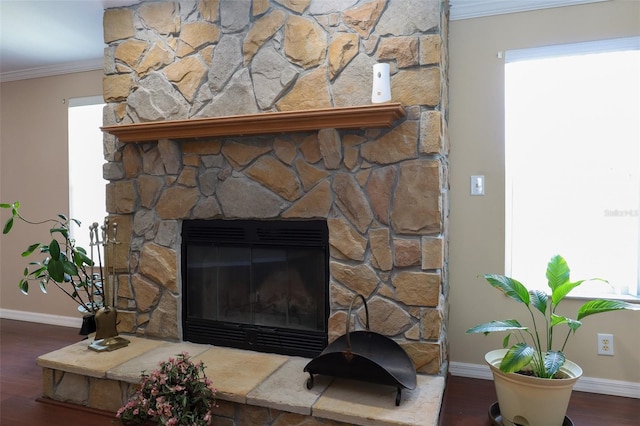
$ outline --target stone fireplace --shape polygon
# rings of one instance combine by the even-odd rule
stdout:
[[[111,220],[117,222],[119,243],[109,265],[115,269],[120,332],[175,341],[184,340],[183,318],[184,310],[182,231],[185,221],[241,220],[278,221],[324,221],[328,231],[328,306],[326,330],[329,342],[344,333],[348,306],[355,294],[362,294],[368,302],[371,329],[396,340],[410,355],[419,373],[443,374],[447,367],[447,280],[448,174],[446,49],[448,12],[446,0],[196,0],[176,2],[151,2],[105,11],[104,116],[105,126],[125,126],[140,123],[294,111],[319,110],[370,104],[373,63],[390,63],[392,101],[403,105],[403,115],[388,128],[346,129],[324,128],[243,136],[242,132],[224,136],[188,138],[161,137],[151,141],[124,141],[105,133],[107,208]],[[357,313],[360,328],[364,313],[359,309]]]

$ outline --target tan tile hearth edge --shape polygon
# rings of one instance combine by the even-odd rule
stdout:
[[[318,376],[312,389],[308,390],[306,386],[306,381],[309,376],[302,371],[310,359],[291,357],[291,359],[251,392],[247,396],[247,403],[252,405],[267,406],[280,410],[305,415],[312,415],[312,407],[318,398],[331,382],[331,378]]]
[[[87,339],[66,347],[41,356],[37,360],[37,364],[42,367],[74,373],[80,375],[98,378],[107,378],[107,372],[112,369],[128,361],[141,355],[158,346],[165,344],[164,341],[144,339],[131,336],[125,337],[131,342],[128,346],[115,351],[98,353],[87,348],[94,339]]]
[[[141,355],[131,359],[115,367],[107,372],[108,379],[125,381],[131,383],[139,382],[141,372],[144,371],[148,373],[157,368],[159,363],[177,355],[183,352],[186,352],[195,359],[200,354],[210,349],[209,345],[200,345],[187,342],[178,343],[162,342],[162,345],[157,346]]]
[[[360,382],[336,378],[313,406],[313,412],[314,416],[345,422],[371,426],[406,425],[437,425],[445,382],[443,377],[418,375],[418,383],[415,390],[403,390],[399,408],[395,406],[396,389],[389,386],[370,384],[364,385]]]
[[[185,351],[196,360],[202,360],[207,367],[206,374],[213,380],[219,399],[239,403],[271,408],[298,414],[307,415],[360,425],[375,426],[390,426],[437,425],[445,382],[443,377],[418,375],[418,387],[414,390],[403,390],[400,406],[395,406],[396,389],[393,387],[327,377],[317,376],[313,388],[309,391],[305,385],[308,375],[302,371],[309,359],[182,342],[176,343],[126,336],[131,342],[129,346],[112,352],[98,353],[87,349],[91,340],[86,340],[38,357],[37,364],[42,367],[93,377],[136,383],[139,379],[141,370],[150,371],[157,367],[158,362]]]
[[[280,355],[270,354],[219,347],[214,347],[194,358],[201,359],[207,367],[205,371],[208,377],[210,377],[217,389],[217,393],[220,398],[231,402],[246,403],[246,395],[255,388],[287,361],[288,357]]]

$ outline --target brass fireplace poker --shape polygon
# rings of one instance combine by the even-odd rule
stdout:
[[[92,250],[91,252],[93,256],[93,245],[97,246],[98,257],[100,257],[100,245],[104,247],[107,276],[105,277],[102,270],[100,272],[102,280],[103,290],[103,307],[97,311],[95,316],[96,330],[94,341],[89,345],[89,349],[99,352],[112,351],[127,346],[131,341],[119,336],[116,328],[117,322],[117,312],[115,307],[114,286],[116,277],[115,260],[115,249],[116,245],[121,244],[117,240],[117,223],[113,221],[112,230],[112,238],[109,238],[109,221],[107,217],[104,224],[101,228],[102,234],[102,242],[98,232],[98,224],[94,222],[90,229]],[[106,256],[110,248],[110,256]]]

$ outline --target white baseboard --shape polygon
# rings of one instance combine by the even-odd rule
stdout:
[[[47,314],[24,311],[20,311],[7,309],[0,309],[0,318],[14,320],[47,324],[68,327],[80,328],[82,324],[82,318],[76,317],[71,317]]]
[[[640,383],[605,379],[583,376],[578,381],[574,387],[574,390],[595,393],[612,395],[640,399]]]
[[[488,366],[484,365],[466,363],[454,362],[450,362],[449,367],[449,371],[451,375],[479,379],[492,380],[492,375],[490,370]]]
[[[640,399],[640,383],[605,379],[582,376],[574,386],[574,390],[578,391],[634,398]],[[451,362],[450,364],[449,371],[452,375],[457,376],[481,379],[492,380],[492,375],[489,367],[485,365]]]

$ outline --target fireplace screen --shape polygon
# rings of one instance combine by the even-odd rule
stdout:
[[[293,221],[200,220],[183,222],[183,338],[188,341],[293,355],[315,357],[327,344],[328,290],[328,233],[325,221]]]

